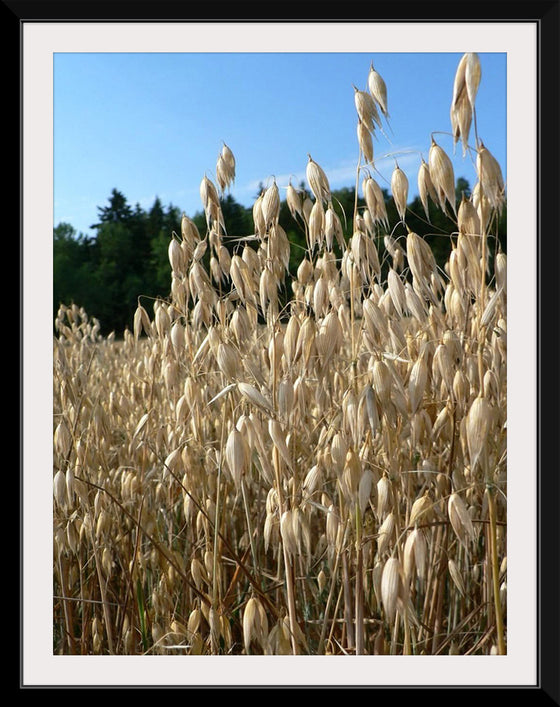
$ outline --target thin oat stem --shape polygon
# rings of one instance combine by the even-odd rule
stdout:
[[[364,655],[364,608],[363,585],[363,559],[362,536],[362,519],[359,504],[356,503],[355,517],[356,525],[356,569],[355,592],[355,619],[356,641],[356,655]]]
[[[493,487],[490,483],[487,488],[488,506],[488,510],[490,522],[489,534],[490,538],[492,569],[492,579],[494,603],[496,619],[496,629],[498,649],[498,655],[506,655],[504,632],[503,615],[500,597],[498,552],[497,548],[496,515],[495,492]]]

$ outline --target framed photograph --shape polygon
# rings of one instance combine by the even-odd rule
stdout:
[[[173,3],[140,4],[3,2],[4,32],[19,43],[21,166],[21,642],[20,689],[80,688],[453,689],[529,689],[531,697],[559,703],[558,659],[558,237],[558,3],[472,5],[454,19],[451,5],[388,3],[362,18],[195,17]]]

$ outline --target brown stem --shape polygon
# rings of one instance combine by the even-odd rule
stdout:
[[[495,491],[493,487],[489,486],[487,490],[488,496],[488,508],[490,524],[489,532],[491,553],[493,594],[496,618],[496,627],[498,650],[498,655],[506,655],[504,632],[503,616],[500,598],[499,575],[499,569],[497,543],[496,522],[496,516]]]

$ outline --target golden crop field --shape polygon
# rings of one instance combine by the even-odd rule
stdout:
[[[371,66],[367,91],[355,91],[360,159],[356,174],[367,206],[347,215],[354,233],[346,243],[325,170],[309,155],[307,161],[308,198],[290,184],[285,195],[293,217],[305,231],[307,245],[285,303],[279,295],[290,261],[290,242],[279,223],[280,191],[274,180],[254,203],[254,239],[228,233],[219,202],[235,175],[235,156],[226,144],[218,157],[216,185],[205,175],[199,187],[208,229],[203,234],[186,215],[169,241],[170,295],[149,304],[140,299],[134,320],[122,340],[100,336],[98,322],[77,305],[59,307],[54,344],[54,555],[54,653],[69,655],[485,655],[506,653],[507,474],[506,439],[507,382],[506,257],[492,228],[506,200],[501,168],[475,131],[475,101],[482,70],[477,54],[464,54],[453,77],[450,113],[454,141],[475,152],[478,180],[470,197],[455,198],[455,178],[449,157],[434,138],[417,176],[421,203],[442,209],[455,220],[448,262],[440,268],[426,240],[412,231],[394,238],[379,183],[374,179],[372,137],[387,112],[387,87]],[[390,187],[401,221],[405,226],[409,177],[396,165]]]

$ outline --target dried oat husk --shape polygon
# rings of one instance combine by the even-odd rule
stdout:
[[[406,309],[406,295],[404,285],[400,276],[396,273],[394,269],[390,268],[388,271],[387,282],[387,287],[394,306],[398,314],[401,319]]]
[[[466,597],[466,590],[464,581],[460,571],[455,561],[451,558],[449,558],[448,563],[448,567],[449,573],[454,584],[462,597]]]
[[[278,222],[280,207],[280,201],[279,190],[275,180],[266,190],[265,190],[262,201],[261,207],[265,230],[268,230],[270,227]]]
[[[467,552],[470,552],[470,544],[475,540],[475,531],[474,526],[466,505],[462,498],[459,494],[454,492],[450,496],[448,500],[448,514],[449,520],[457,538],[464,547]]]
[[[216,187],[212,181],[205,175],[201,181],[199,189],[201,201],[206,215],[207,222],[209,226],[213,223],[221,223],[221,212],[219,195]]]
[[[374,132],[376,124],[381,128],[381,123],[376,104],[372,96],[368,93],[359,89],[354,85],[354,94],[355,106],[360,120],[370,132]]]
[[[456,71],[454,79],[452,97],[451,106],[454,107],[462,94],[466,92],[466,84],[465,80],[468,55],[464,53],[459,61]]]
[[[193,247],[200,241],[200,234],[196,225],[192,219],[187,216],[183,212],[181,222],[181,235],[184,241],[189,244]]]
[[[481,76],[480,63],[477,53],[465,53],[461,58],[455,75],[450,113],[454,143],[455,145],[461,139],[463,147],[463,155],[466,154],[470,129],[475,110],[475,101]]]
[[[350,504],[354,504],[357,499],[358,488],[362,472],[362,466],[358,455],[352,446],[347,453],[340,482],[345,495]]]
[[[443,149],[436,142],[432,136],[431,146],[429,152],[428,163],[430,176],[438,197],[439,206],[447,214],[446,203],[450,205],[453,212],[456,216],[455,189],[455,180],[453,166],[450,159]]]
[[[412,286],[409,282],[405,282],[405,295],[407,307],[410,314],[418,320],[418,322],[422,323],[426,320],[427,314],[427,310],[425,302],[414,290]]]
[[[423,357],[419,357],[414,364],[411,371],[409,379],[408,392],[411,413],[415,414],[418,410],[422,401],[428,380],[428,369]]]
[[[223,194],[229,182],[228,175],[227,166],[221,153],[217,157],[216,172],[216,177],[219,188],[221,194]]]
[[[335,241],[343,252],[346,246],[341,219],[330,204],[325,213],[324,227],[325,237],[325,242],[327,250],[332,250]]]
[[[358,119],[357,128],[357,133],[358,143],[361,151],[367,164],[373,164],[374,157],[373,142],[372,135],[370,131],[360,118]]]
[[[168,250],[168,257],[173,273],[182,274],[185,267],[184,254],[180,244],[176,238],[172,237],[169,243]]]
[[[379,106],[383,114],[388,121],[389,118],[386,83],[380,74],[375,69],[373,63],[371,63],[367,81],[368,83],[368,88],[372,97]]]
[[[376,360],[373,365],[372,371],[373,379],[373,387],[379,402],[382,408],[390,404],[393,381],[391,373],[386,362],[382,360]]]
[[[247,442],[241,432],[234,426],[230,432],[227,439],[225,451],[225,459],[235,484],[236,488],[240,488],[241,480],[248,467],[249,455],[249,450]]]
[[[498,162],[480,139],[477,154],[477,158],[476,163],[479,182],[483,193],[488,200],[492,208],[501,213],[505,199],[505,186],[501,168]]]
[[[272,413],[272,406],[270,402],[254,385],[244,382],[238,382],[237,385],[238,389],[246,400],[254,405],[258,408],[267,413]]]
[[[468,199],[463,193],[457,214],[457,221],[459,229],[462,232],[469,235],[481,235],[480,217],[471,199]]]
[[[437,274],[437,265],[432,251],[426,241],[415,233],[409,230],[407,237],[406,244],[406,250],[407,258],[413,278],[413,288],[423,297],[432,301],[437,302],[431,288],[431,280],[433,275]]]
[[[467,59],[465,73],[465,78],[466,90],[470,104],[474,111],[476,97],[481,79],[481,65],[478,53],[470,52],[466,54]]]
[[[264,196],[264,190],[258,196],[253,205],[252,210],[252,215],[255,232],[255,236],[264,237],[266,233],[266,222],[263,213],[262,207]]]
[[[489,198],[485,193],[480,181],[477,181],[472,192],[472,200],[478,214],[482,231],[486,233],[492,213],[492,205]]]
[[[402,569],[399,560],[395,557],[391,557],[386,561],[382,571],[381,582],[381,598],[387,621],[391,626],[396,618],[398,600],[402,590]]]
[[[428,549],[425,536],[421,529],[415,527],[409,534],[406,539],[403,553],[403,570],[405,582],[410,583],[414,571],[419,579],[422,583],[426,577],[426,573],[428,557]]]
[[[311,249],[316,245],[321,246],[323,242],[325,233],[325,211],[321,200],[316,200],[313,205],[309,217],[308,225],[309,227],[309,245]]]
[[[233,183],[235,179],[236,169],[236,163],[234,155],[232,151],[228,145],[224,143],[220,154],[218,158],[217,171],[217,176],[220,187],[223,191]]]
[[[419,523],[422,524],[429,522],[432,518],[433,514],[433,502],[429,491],[425,491],[424,494],[414,501],[410,512],[409,525],[414,526]]]
[[[370,501],[374,478],[373,472],[369,468],[365,468],[362,473],[358,487],[358,506],[362,515],[368,506]]]
[[[462,95],[466,95],[473,110],[474,110],[476,97],[481,79],[481,66],[478,54],[473,52],[464,53],[459,62],[454,79],[452,101],[452,107],[456,106]]]
[[[460,140],[462,144],[462,148],[463,158],[467,153],[469,136],[473,118],[473,109],[467,94],[464,90],[455,105],[452,105],[450,112],[450,117],[452,129],[454,148]]]
[[[430,222],[429,209],[429,197],[436,206],[440,202],[432,181],[428,165],[422,157],[417,179],[419,194],[428,222]]]
[[[484,453],[487,442],[494,418],[492,406],[486,397],[478,395],[472,403],[467,414],[465,430],[471,468],[474,469],[480,461]]]
[[[53,492],[55,500],[58,506],[62,509],[66,508],[68,498],[67,494],[66,477],[63,471],[60,468],[54,476],[53,481]]]
[[[332,361],[332,357],[340,351],[343,341],[343,331],[341,323],[336,313],[331,310],[325,316],[320,325],[316,340],[318,352],[324,364],[328,365],[328,363]]]
[[[402,270],[404,266],[405,253],[403,249],[394,237],[387,233],[384,237],[384,242],[385,248],[393,260],[393,268],[398,271]]]
[[[391,190],[400,219],[404,222],[405,219],[408,195],[408,190],[409,184],[406,175],[400,168],[397,163],[391,176]]]
[[[495,261],[494,272],[495,270],[496,284],[497,288],[501,288],[505,294],[507,290],[507,256],[504,252],[500,251],[496,256]]]
[[[304,217],[303,212],[303,197],[301,192],[294,187],[290,181],[286,189],[286,202],[291,214],[294,219],[298,216],[302,219]]]
[[[311,155],[308,153],[308,161],[306,169],[306,177],[310,188],[317,201],[323,202],[328,205],[332,202],[331,193],[329,181],[326,174],[320,165],[312,159]]]
[[[268,633],[268,622],[266,613],[260,601],[255,597],[251,597],[247,602],[243,615],[243,636],[245,651],[249,655],[253,642],[257,643],[263,653],[267,645]]]
[[[304,500],[304,505],[301,506],[305,508],[305,502],[313,497],[320,488],[323,477],[323,471],[322,464],[317,463],[313,465],[304,478],[302,485],[302,496]]]
[[[382,558],[385,553],[391,549],[395,537],[396,523],[394,512],[389,512],[383,521],[378,531],[377,548],[378,557]]]
[[[269,419],[268,424],[268,430],[275,447],[283,460],[290,469],[292,469],[292,461],[286,440],[286,436],[279,421],[275,419]]]
[[[389,228],[389,221],[383,192],[378,182],[373,177],[369,177],[364,180],[363,186],[364,198],[375,224],[379,223],[382,227]]]

